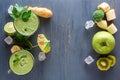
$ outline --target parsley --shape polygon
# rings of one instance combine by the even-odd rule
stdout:
[[[22,19],[24,22],[28,21],[31,15],[31,10],[28,11],[23,13],[22,15]]]

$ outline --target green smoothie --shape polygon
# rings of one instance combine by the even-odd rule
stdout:
[[[28,21],[26,22],[23,21],[21,17],[20,17],[15,20],[14,19],[14,24],[15,28],[18,32],[24,36],[30,36],[36,32],[38,28],[39,24],[39,21],[37,16],[33,13],[31,13],[31,15]]]
[[[9,62],[10,68],[15,74],[20,75],[24,75],[28,73],[32,70],[34,63],[34,58],[31,53],[26,50],[21,50],[13,54],[12,55],[10,58]]]

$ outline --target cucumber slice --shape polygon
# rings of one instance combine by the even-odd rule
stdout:
[[[14,27],[13,22],[9,22],[5,24],[4,29],[5,33],[9,36],[13,36],[16,32],[16,31]]]

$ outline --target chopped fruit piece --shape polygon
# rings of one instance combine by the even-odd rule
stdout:
[[[13,36],[16,32],[15,28],[14,27],[13,22],[7,22],[9,23],[5,24],[4,29],[5,33],[10,36]]]
[[[19,46],[18,45],[14,45],[11,49],[11,53],[14,53],[20,50],[21,50]]]
[[[46,58],[46,56],[44,52],[40,52],[38,56],[38,60],[40,61],[44,61]]]
[[[85,26],[86,29],[88,29],[94,26],[95,22],[94,24],[93,20],[88,20],[90,21],[86,21]]]
[[[103,21],[97,22],[98,27],[102,29],[106,29],[107,27],[107,21],[105,20],[101,20]]]
[[[117,28],[116,27],[113,23],[107,27],[107,32],[108,30],[111,34],[115,34],[117,32]]]
[[[12,37],[9,36],[4,39],[4,40],[8,45],[12,44],[13,40]]]
[[[107,22],[108,21],[110,21],[116,19],[116,16],[115,11],[116,10],[112,9],[110,10],[106,13]]]
[[[104,71],[106,71],[110,69],[111,62],[110,62],[108,58],[99,58],[96,63],[99,70]]]
[[[90,64],[94,62],[94,60],[91,56],[87,56],[89,57],[86,57],[84,61],[85,61],[85,63],[89,65]]]
[[[108,3],[104,2],[100,4],[100,6],[99,4],[97,8],[103,10],[105,12],[109,11],[110,9],[110,7]]]

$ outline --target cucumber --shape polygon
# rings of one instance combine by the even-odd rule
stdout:
[[[9,36],[13,36],[16,32],[16,31],[14,27],[13,22],[9,22],[5,24],[4,29],[5,33]]]

